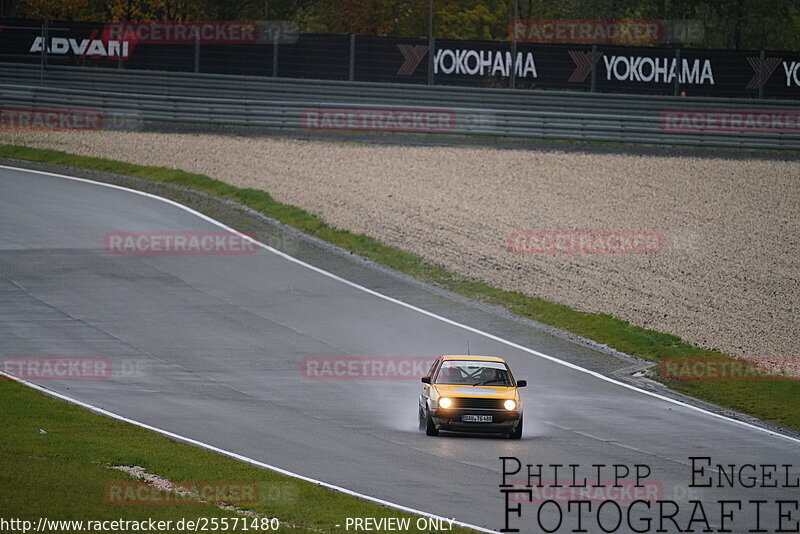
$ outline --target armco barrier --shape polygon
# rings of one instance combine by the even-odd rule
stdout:
[[[573,140],[680,146],[725,147],[800,150],[800,130],[764,122],[757,131],[729,131],[713,127],[707,132],[688,132],[664,127],[664,115],[677,110],[689,110],[698,118],[722,110],[745,115],[751,110],[769,111],[779,117],[796,117],[799,102],[780,100],[719,99],[516,90],[287,79],[240,76],[67,67],[50,67],[43,71],[37,66],[0,63],[0,106],[4,109],[37,109],[82,108],[104,111],[114,128],[157,128],[164,123],[252,127],[268,131],[287,131],[309,129],[308,110],[339,117],[325,128],[364,130],[358,121],[365,116],[379,116],[400,109],[419,115],[436,109],[455,118],[444,127],[429,130],[439,135],[474,136],[499,138]],[[378,130],[410,131],[399,128],[374,128]],[[351,121],[342,109],[350,110]]]

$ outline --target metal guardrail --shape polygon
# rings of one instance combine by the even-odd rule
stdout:
[[[778,114],[795,112],[800,106],[794,101],[696,98],[433,86],[424,86],[288,79],[153,71],[133,71],[71,67],[49,67],[42,76],[38,65],[0,64],[0,107],[23,109],[84,108],[103,110],[110,128],[122,129],[157,128],[160,123],[182,123],[198,125],[238,126],[287,131],[305,129],[304,114],[309,110],[387,110],[401,108],[422,112],[433,109],[450,113],[453,119],[448,129],[435,132],[444,135],[610,142],[660,145],[800,150],[800,128],[748,133],[670,133],[662,128],[662,113],[671,110],[766,110]]]

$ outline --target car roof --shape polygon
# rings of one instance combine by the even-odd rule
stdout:
[[[443,355],[441,358],[444,360],[455,360],[478,361],[487,361],[505,363],[505,362],[502,358],[491,356],[467,355]]]

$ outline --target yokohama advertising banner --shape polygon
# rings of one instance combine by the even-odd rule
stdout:
[[[46,64],[214,73],[419,84],[428,83],[430,68],[433,84],[505,88],[513,84],[519,90],[546,89],[648,94],[758,98],[800,98],[800,53],[787,51],[721,50],[665,47],[661,27],[647,20],[629,26],[612,43],[587,44],[588,39],[560,38],[585,29],[595,41],[599,32],[622,31],[616,22],[585,28],[583,21],[559,21],[552,27],[528,21],[520,29],[524,38],[515,43],[504,41],[437,40],[431,51],[427,39],[293,33],[286,24],[260,21],[106,22],[91,23],[49,22],[46,31],[41,20],[0,20],[0,62],[40,64],[46,54]]]

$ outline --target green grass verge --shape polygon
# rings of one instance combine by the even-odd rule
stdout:
[[[193,500],[187,503],[122,505],[107,501],[106,484],[134,482],[134,478],[109,466],[141,466],[148,472],[175,482],[255,484],[256,503],[241,504],[238,508],[258,513],[257,518],[276,518],[281,521],[280,532],[344,532],[345,517],[409,517],[414,525],[417,517],[240,462],[206,450],[184,444],[143,428],[92,413],[85,409],[53,399],[33,389],[0,377],[0,404],[3,414],[0,429],[0,492],[2,499],[2,519],[17,518],[32,521],[35,526],[40,517],[61,520],[148,520],[164,521],[195,520],[199,518],[229,518],[228,526],[233,527],[233,517],[243,521],[246,516]],[[246,529],[241,527],[226,532],[264,532],[252,528],[250,516]],[[466,533],[472,531],[454,527],[455,532]],[[54,532],[63,530],[51,528],[45,531]],[[148,491],[148,503],[154,497]],[[168,495],[156,492],[166,500]]]
[[[424,261],[416,255],[382,244],[367,236],[330,227],[319,218],[299,208],[277,202],[265,191],[239,188],[200,174],[165,168],[144,166],[98,158],[74,155],[56,151],[0,144],[0,156],[122,174],[179,185],[233,200],[344,249],[460,295],[485,303],[502,307],[517,315],[535,320],[598,342],[618,350],[655,362],[670,358],[726,358],[719,352],[700,348],[685,342],[676,336],[636,326],[606,314],[585,313],[516,292],[497,289],[486,284],[450,272]],[[685,382],[669,381],[669,385],[680,392],[790,428],[800,430],[800,380],[786,381],[703,381]]]

